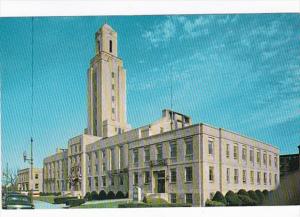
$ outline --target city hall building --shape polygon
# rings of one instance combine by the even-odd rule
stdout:
[[[43,179],[42,174],[43,176],[43,170],[39,168],[33,168],[32,170],[32,175],[31,173],[31,168],[26,168],[17,171],[17,187],[18,191],[22,192],[27,194],[28,193],[32,190],[33,195],[37,195],[41,192],[43,192]]]
[[[117,34],[109,25],[105,23],[95,35],[96,55],[91,61],[87,72],[88,82],[87,92],[88,96],[88,125],[83,134],[69,139],[67,149],[57,151],[57,153],[44,159],[43,166],[44,192],[61,192],[84,196],[87,192],[100,191],[128,194],[129,198],[133,198],[133,189],[137,186],[141,188],[142,196],[159,197],[173,203],[190,203],[196,206],[204,206],[206,200],[212,197],[216,191],[220,191],[225,195],[228,190],[237,191],[241,189],[250,190],[273,190],[279,185],[279,149],[270,145],[225,129],[214,127],[204,123],[192,124],[192,117],[167,109],[163,109],[161,118],[147,125],[134,129],[127,123],[126,110],[126,72],[123,66],[123,61],[118,57]]]

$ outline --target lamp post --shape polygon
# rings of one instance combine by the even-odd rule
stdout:
[[[28,161],[26,162],[29,162],[30,166],[30,185],[29,185],[31,196],[33,192],[33,186],[32,188],[33,180],[33,139],[31,136],[30,151],[30,157],[28,158],[25,150],[23,154],[24,162]]]

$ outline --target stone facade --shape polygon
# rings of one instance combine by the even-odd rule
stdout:
[[[18,170],[17,173],[17,181],[18,189],[19,191],[27,193],[31,190],[33,190],[33,194],[35,195],[41,193],[39,192],[43,192],[43,174],[42,169],[37,168],[33,168],[32,179],[31,178],[31,169],[29,168],[24,168],[26,169]]]

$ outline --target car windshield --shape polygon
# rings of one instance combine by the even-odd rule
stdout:
[[[17,202],[30,203],[30,198],[25,196],[15,195],[13,196],[8,196],[6,199],[6,200],[8,203],[13,202],[13,203]]]

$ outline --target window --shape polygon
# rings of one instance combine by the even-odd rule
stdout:
[[[257,172],[257,184],[260,184],[260,178],[261,180],[260,176],[260,172]]]
[[[238,159],[238,146],[236,145],[234,145],[234,159]]]
[[[91,172],[91,166],[89,164],[88,169],[88,173],[90,176]]]
[[[254,151],[252,150],[250,150],[250,162],[254,162]]]
[[[250,178],[251,184],[254,184],[254,171],[250,171]]]
[[[134,149],[136,150],[133,150],[133,161],[136,166],[138,163],[138,149]]]
[[[109,43],[109,52],[112,53],[112,40],[110,40]]]
[[[115,97],[113,95],[112,97],[112,102],[116,101],[115,100]]]
[[[115,111],[115,108],[112,108],[112,112],[114,115]]]
[[[208,142],[208,153],[209,155],[213,155],[213,142],[214,141],[210,140]]]
[[[258,150],[257,155],[257,163],[260,164],[260,152]]]
[[[35,174],[35,179],[38,179],[38,174]]]
[[[192,139],[190,138],[188,139],[186,139],[185,141],[186,147],[186,149],[185,152],[186,150],[185,155],[188,156],[192,156],[193,154],[193,146]]]
[[[269,165],[271,168],[272,162],[271,164],[272,158],[271,160],[271,155],[269,155]]]
[[[277,174],[274,175],[275,185],[279,184],[278,183],[277,176]]]
[[[245,147],[243,147],[242,152],[242,158],[245,162],[247,158],[247,151]]]
[[[102,150],[102,159],[105,159],[106,155],[106,154],[105,150]]]
[[[110,164],[111,168],[109,169],[114,170],[115,168],[115,152],[114,148],[111,148],[110,151]]]
[[[275,155],[274,159],[274,163],[276,168],[278,166],[277,157]]]
[[[192,182],[193,175],[192,172],[192,167],[186,167],[185,170],[185,181],[188,182]]]
[[[266,165],[267,165],[267,155],[265,154],[263,154],[263,164]]]
[[[102,184],[104,188],[106,185],[106,177],[104,176],[102,176]]]
[[[246,184],[246,170],[243,170],[243,183]]]
[[[269,175],[269,185],[272,185],[272,176],[270,172]]]
[[[95,170],[97,174],[98,172],[98,164],[95,164]]]
[[[39,188],[39,184],[35,184],[35,189],[38,189]]]
[[[145,171],[145,177],[144,182],[145,184],[149,184],[150,182],[150,172],[149,171]]]
[[[238,182],[238,169],[234,169],[234,181],[236,185]]]
[[[209,169],[209,181],[212,182],[214,181],[214,167],[210,166]]]
[[[98,177],[94,177],[94,180],[96,189],[98,189]]]
[[[268,184],[267,183],[267,173],[264,173],[264,185]]]
[[[156,147],[157,153],[157,160],[162,160],[163,158],[163,157],[162,154],[163,156],[162,150],[162,146],[161,145],[157,145]]]
[[[171,143],[170,146],[170,157],[176,159],[177,157],[177,147],[176,143]]]
[[[150,160],[150,150],[151,149],[147,148],[145,149],[144,150],[144,154],[145,160],[144,158],[145,162],[149,162]]]
[[[104,172],[106,169],[106,165],[104,161],[102,164],[102,171]]]
[[[230,158],[230,146],[228,143],[226,146],[226,157],[229,158]]]
[[[112,85],[112,90],[116,89],[115,88],[115,85],[113,83]]]
[[[123,185],[124,181],[123,179],[123,175],[121,174],[119,177],[119,184],[122,185]]]
[[[170,176],[171,178],[170,182],[172,183],[176,183],[177,177],[176,168],[170,170],[171,174]]]
[[[193,198],[191,193],[189,193],[185,195],[185,202],[188,204],[192,204],[193,202]]]
[[[226,173],[226,177],[227,183],[230,183],[230,168],[227,168]]]
[[[137,185],[138,185],[138,172],[134,172],[134,183],[132,184]]]
[[[176,194],[175,193],[171,193],[170,195],[171,201],[171,203],[176,203],[177,202],[176,199]]]
[[[114,176],[112,176],[110,180],[111,184],[111,186],[114,186]]]

